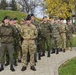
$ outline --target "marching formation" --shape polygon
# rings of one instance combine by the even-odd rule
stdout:
[[[17,62],[18,63],[22,63],[22,66],[21,71],[25,71],[27,68],[28,63],[30,62],[30,69],[34,71],[36,71],[35,65],[36,66],[37,59],[40,60],[41,60],[41,57],[45,56],[45,53],[47,53],[47,57],[51,57],[49,56],[54,53],[58,54],[60,51],[65,52],[67,49],[72,50],[72,35],[75,31],[75,30],[74,26],[70,23],[70,19],[68,19],[66,24],[64,23],[64,19],[62,18],[58,19],[56,18],[50,17],[48,21],[48,19],[45,15],[42,20],[43,21],[35,20],[35,18],[34,14],[29,14],[31,15],[28,15],[26,19],[22,19],[20,20],[20,24],[18,24],[18,20],[17,18],[11,19],[10,20],[9,16],[5,16],[1,24],[0,25],[0,62],[1,68],[0,66],[0,71],[3,71],[4,70],[4,66],[6,66],[10,65],[10,69],[11,71],[15,71],[14,66],[18,66]]]

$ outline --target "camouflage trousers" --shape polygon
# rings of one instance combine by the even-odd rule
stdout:
[[[64,33],[61,34],[60,44],[60,48],[62,48],[66,49],[66,34]]]
[[[67,39],[66,42],[66,46],[68,47],[72,47],[72,43],[73,41],[72,36],[73,35],[69,36],[65,39]]]
[[[24,40],[22,44],[22,56],[23,54],[22,59],[22,65],[25,66],[27,65],[27,57],[28,51],[29,49],[30,57],[30,66],[34,66],[35,65],[34,58],[34,54],[36,50],[36,47],[35,40]]]
[[[58,37],[53,37],[52,40],[52,47],[55,48],[59,48],[60,38]]]
[[[15,48],[14,59],[16,59],[21,60],[22,54],[22,49],[20,41],[19,43],[14,43],[14,50]]]

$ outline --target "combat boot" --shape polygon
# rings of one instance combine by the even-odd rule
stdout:
[[[3,71],[4,69],[3,65],[1,65],[0,71]]]
[[[17,63],[16,59],[14,62],[14,66],[18,66]]]
[[[14,67],[12,66],[14,65],[10,65],[10,69],[11,71],[15,71]]]
[[[39,52],[38,56],[38,60],[41,60],[41,54]]]
[[[51,54],[55,53],[55,49],[53,47]]]
[[[58,48],[55,50],[57,55],[58,53],[59,55],[59,49]]]
[[[65,52],[65,49],[63,49],[63,52]]]
[[[27,69],[24,65],[21,70],[21,71],[25,71]]]
[[[6,61],[5,66],[8,66],[9,65],[9,61]]]
[[[33,66],[31,66],[30,69],[34,71],[36,71],[36,68]]]
[[[62,49],[62,48],[60,48],[59,50],[61,53]]]
[[[37,53],[35,51],[34,56],[34,61],[37,62]]]
[[[19,63],[21,63],[21,60],[18,60]]]
[[[43,51],[41,55],[42,57],[45,56],[45,51]]]
[[[48,51],[48,53],[47,57],[50,57],[50,51]]]

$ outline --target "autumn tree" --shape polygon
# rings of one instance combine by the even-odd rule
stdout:
[[[18,0],[20,1],[16,1],[21,5],[22,9],[22,11],[27,13],[31,12],[29,13],[34,13],[35,8],[38,6],[39,2],[39,0]]]
[[[45,12],[49,13],[50,16],[54,16],[61,17],[67,19],[68,17],[72,17],[72,11],[75,7],[75,3],[74,5],[75,0],[46,0],[46,5],[47,3],[46,8],[47,6],[47,11]]]

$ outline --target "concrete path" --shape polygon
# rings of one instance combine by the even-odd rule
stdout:
[[[22,65],[23,64],[18,63],[18,66],[16,67],[15,68],[16,71],[15,72],[11,72],[9,69],[9,66],[5,67],[5,70],[1,72],[0,71],[0,75],[58,75],[58,67],[66,61],[74,57],[76,57],[76,51],[74,47],[73,50],[74,51],[69,51],[69,50],[65,52],[66,53],[61,52],[57,55],[55,54],[51,54],[51,57],[49,58],[47,58],[47,56],[41,58],[43,59],[39,60],[38,61],[36,67],[37,71],[35,71],[35,72],[30,70],[30,63],[28,66],[27,70],[23,72],[21,71]]]

